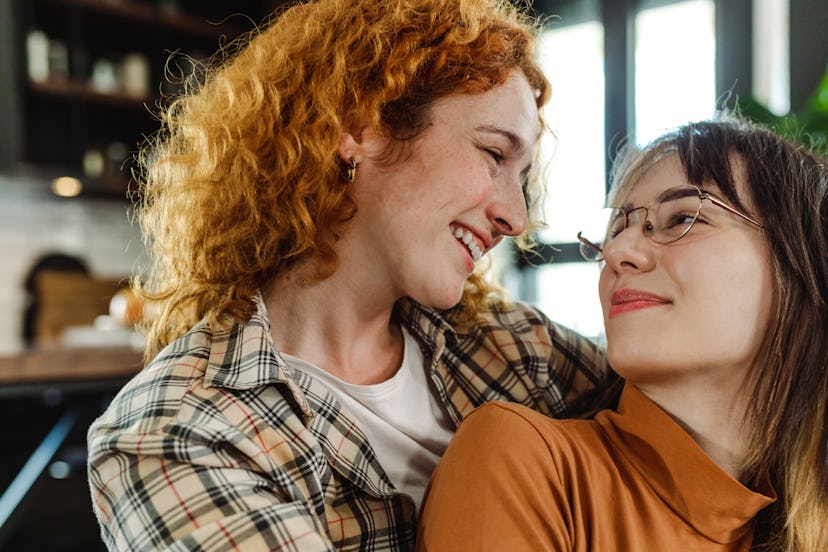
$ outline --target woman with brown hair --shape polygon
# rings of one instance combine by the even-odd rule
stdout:
[[[491,0],[320,0],[286,8],[162,113],[163,130],[144,152],[138,217],[154,264],[134,288],[148,302],[147,365],[89,430],[89,481],[104,540],[111,549],[290,550],[401,550],[413,548],[418,506],[431,473],[463,415],[489,400],[515,401],[549,415],[563,415],[571,402],[600,382],[607,372],[603,352],[587,340],[555,324],[526,304],[507,301],[484,275],[487,252],[509,236],[521,243],[538,223],[534,157],[549,86],[533,59],[536,21],[508,3]]]
[[[602,261],[599,292],[604,314],[608,359],[623,381],[608,391],[621,391],[617,408],[598,413],[594,420],[550,420],[518,405],[485,404],[465,420],[434,474],[424,505],[420,546],[426,550],[759,550],[813,552],[828,550],[828,207],[828,161],[766,130],[724,115],[718,120],[690,124],[621,159],[611,196],[607,232],[597,243],[582,238],[582,251],[589,260]]]

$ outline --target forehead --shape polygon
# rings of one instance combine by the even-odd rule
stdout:
[[[539,113],[534,94],[528,81],[521,71],[514,69],[503,84],[482,93],[455,94],[436,100],[432,106],[433,124],[438,125],[442,123],[465,128],[498,128],[512,133],[531,149],[538,137],[540,130]]]
[[[645,205],[654,200],[664,191],[675,186],[685,185],[689,183],[677,154],[671,154],[657,161],[657,162],[643,172],[635,182],[628,183],[616,197],[614,202],[616,206],[625,205]]]
[[[672,153],[660,159],[650,167],[646,169],[636,181],[622,186],[613,201],[613,206],[628,205],[645,205],[654,200],[663,192],[668,189],[677,186],[692,184],[721,197],[722,192],[716,182],[710,181],[699,183],[689,181],[677,153]],[[739,201],[750,204],[743,161],[738,155],[733,155],[731,159],[732,175]]]

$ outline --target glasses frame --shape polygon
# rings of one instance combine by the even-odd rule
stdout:
[[[690,230],[698,219],[702,209],[702,202],[706,199],[715,205],[739,217],[760,229],[765,229],[762,225],[751,217],[728,205],[714,195],[692,184],[684,184],[668,189],[667,191],[679,188],[694,188],[699,196],[699,206],[692,220],[684,231],[677,237],[666,242],[655,241],[646,231],[650,209],[659,201],[654,201],[647,205],[633,208],[628,210],[617,208],[624,216],[624,225],[622,231],[628,229],[630,225],[629,215],[635,211],[644,210],[645,215],[642,221],[642,232],[649,240],[661,245],[668,245],[678,241],[688,234]],[[578,232],[577,237],[579,241],[579,250],[584,260],[599,262],[603,261],[603,247],[582,236],[583,232]],[[589,253],[597,256],[591,257]]]

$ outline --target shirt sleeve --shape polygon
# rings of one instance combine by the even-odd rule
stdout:
[[[504,374],[498,382],[501,388],[509,390],[504,399],[523,404],[556,417],[571,416],[573,412],[583,410],[582,404],[584,399],[605,386],[613,377],[607,361],[605,349],[594,341],[565,326],[552,321],[547,315],[530,305],[518,301],[509,308],[496,313],[495,324],[488,328],[489,339],[493,341],[500,354],[504,356],[511,369],[522,381],[525,387],[533,397],[532,402],[523,398],[519,386],[509,380],[510,375]]]
[[[88,434],[89,472],[93,506],[101,526],[103,539],[110,550],[245,550],[326,551],[334,549],[318,516],[307,498],[307,484],[314,458],[274,429],[261,425],[241,427],[224,417],[223,410],[230,406],[213,401],[156,397],[145,392],[148,386],[136,386],[120,396],[104,415],[91,426]],[[224,401],[237,404],[229,395]],[[143,407],[132,408],[144,401]]]
[[[605,348],[594,341],[565,326],[552,321],[543,312],[537,311],[552,344],[549,357],[549,385],[559,391],[563,405],[558,404],[556,394],[551,394],[552,412],[565,412],[570,416],[574,410],[582,410],[586,409],[585,399],[611,384],[616,378],[607,361]],[[605,408],[606,404],[597,404],[598,409]],[[599,403],[598,395],[594,395]]]
[[[418,550],[433,552],[456,550],[496,551],[509,550],[547,550],[564,551],[572,549],[571,523],[565,485],[549,451],[549,445],[531,424],[519,413],[526,408],[515,404],[505,408],[499,402],[491,402],[478,408],[465,419],[433,475],[424,500],[417,541]]]

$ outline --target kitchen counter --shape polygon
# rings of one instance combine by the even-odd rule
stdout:
[[[97,382],[124,382],[140,371],[143,365],[142,352],[127,346],[121,347],[54,347],[33,349],[10,357],[0,357],[0,394],[19,391],[23,388],[32,387],[40,388],[55,385],[75,387],[93,385]]]

